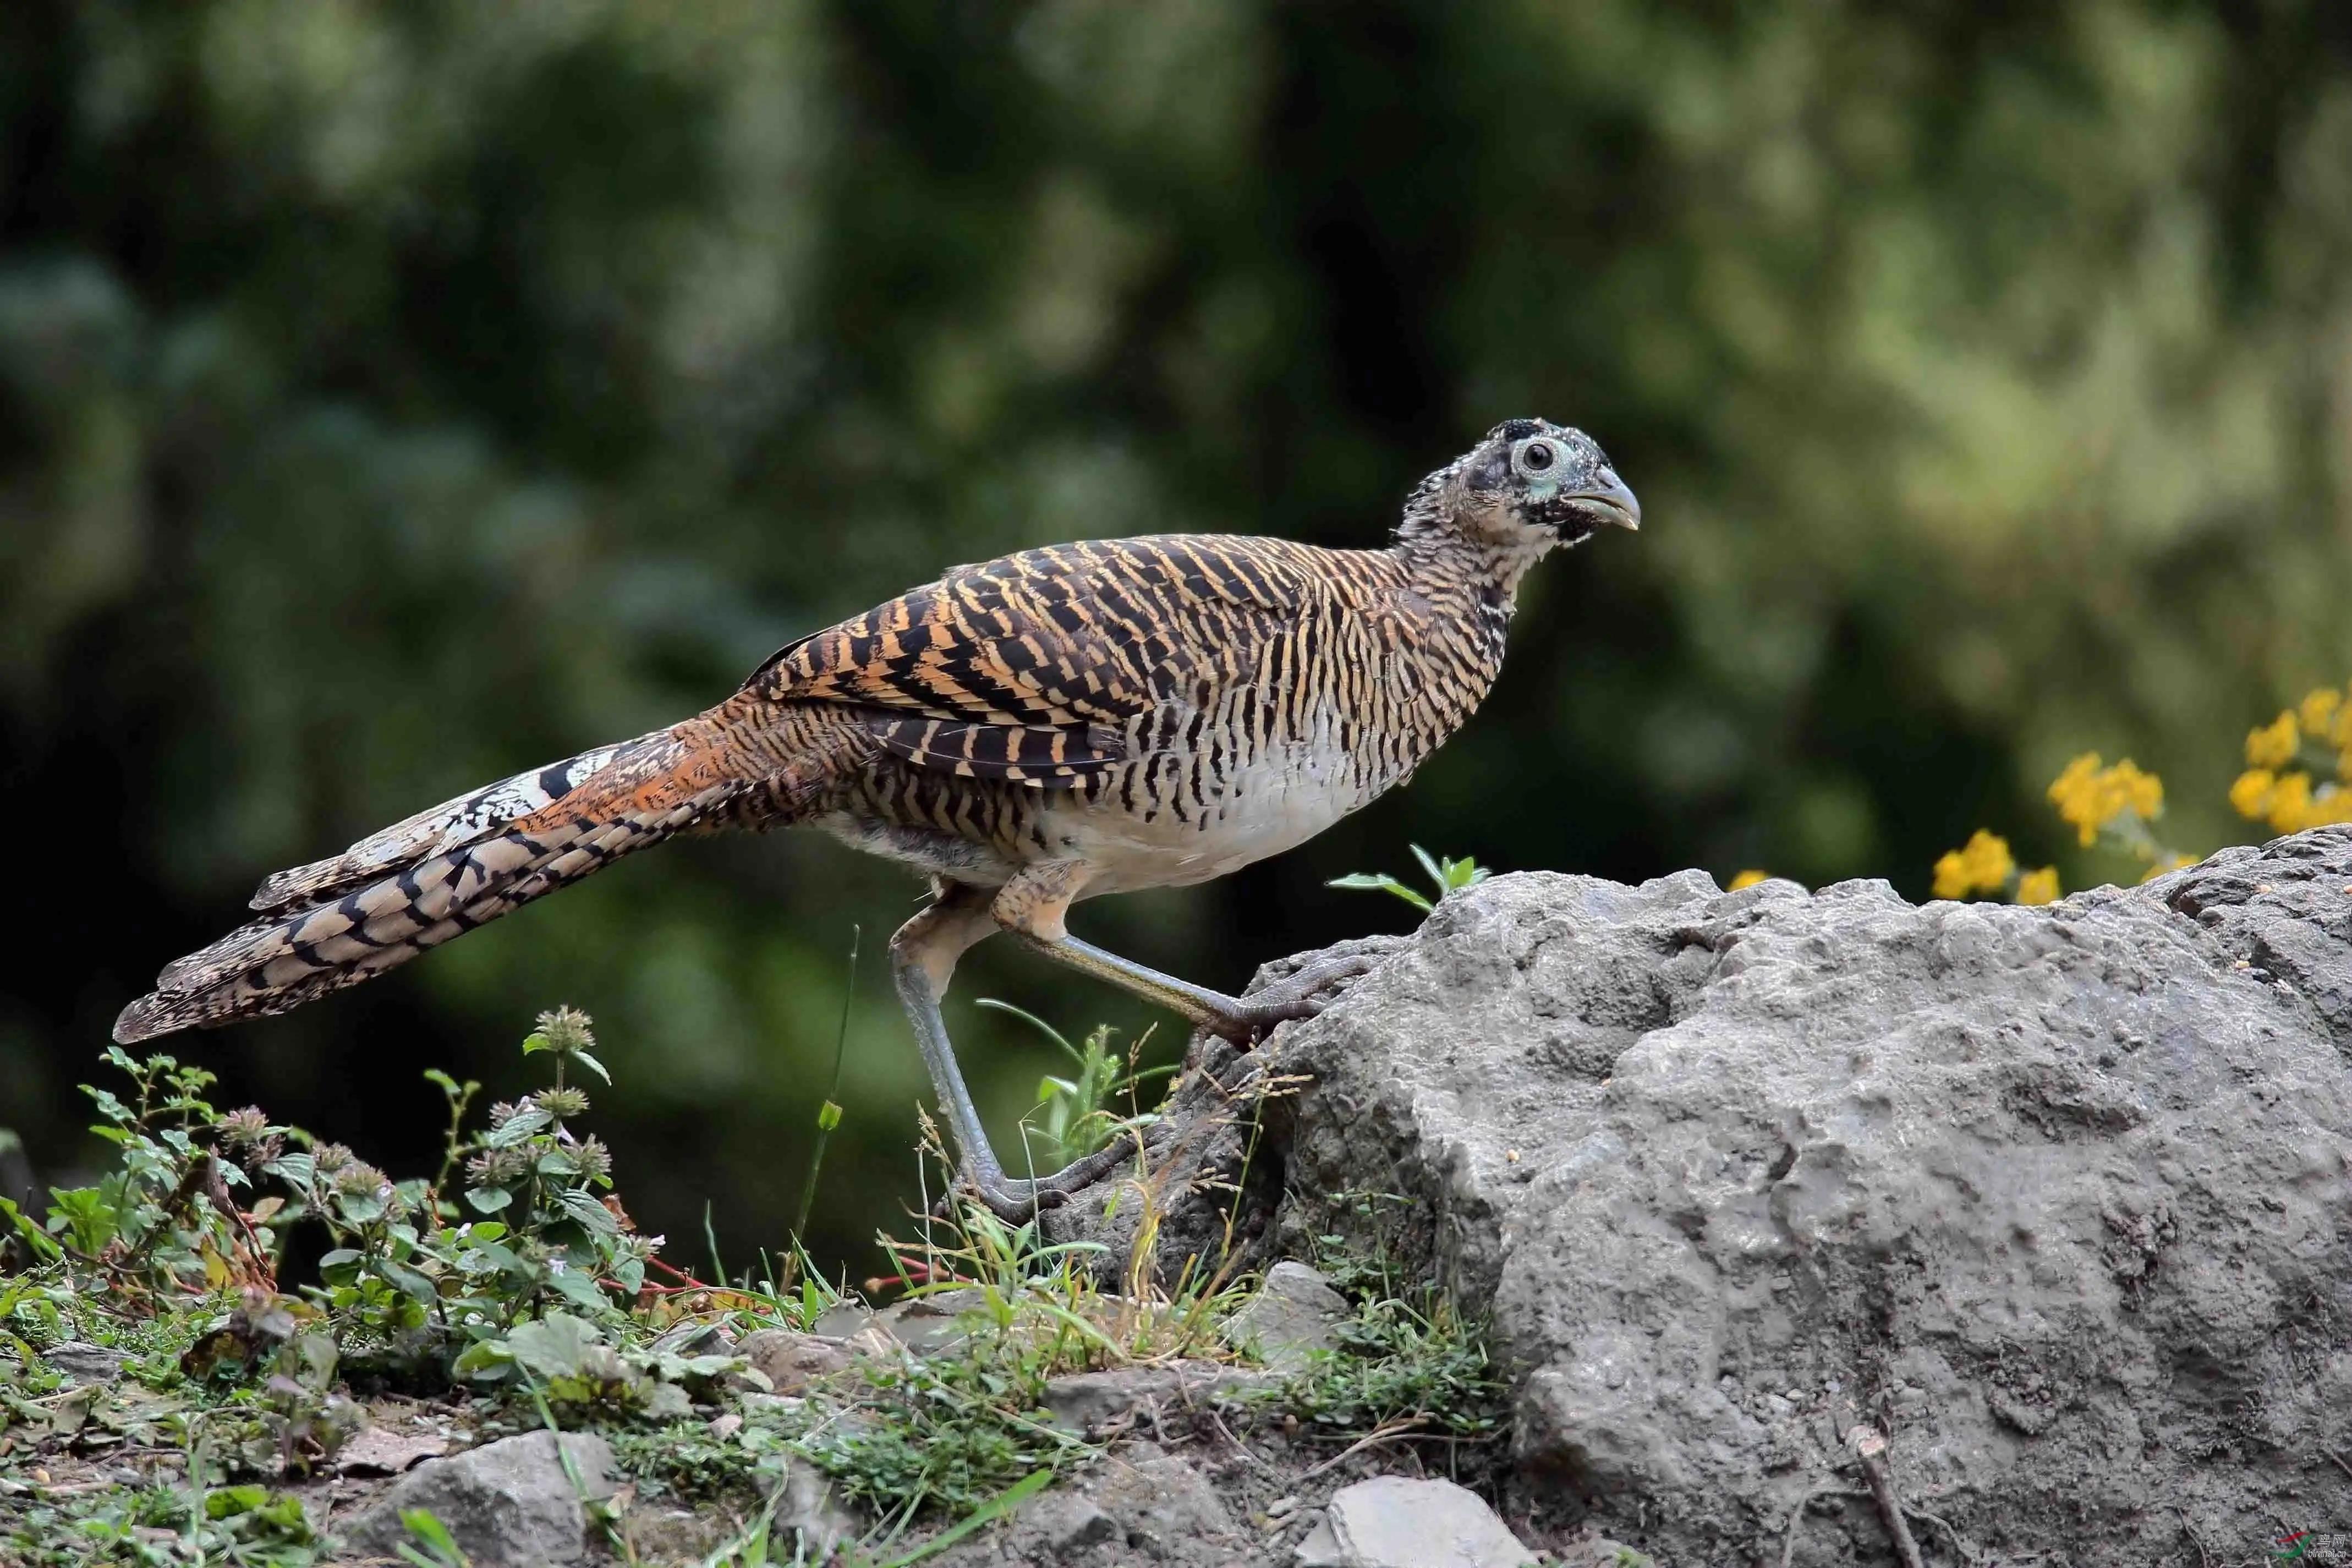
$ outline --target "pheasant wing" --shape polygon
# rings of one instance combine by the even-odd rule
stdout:
[[[1222,682],[1246,678],[1259,648],[1298,612],[1298,573],[1264,541],[1207,536],[1164,536],[1039,549],[949,572],[942,579],[783,648],[753,676],[747,689],[772,700],[834,701],[865,710],[866,725],[886,751],[917,766],[1061,788],[1127,758],[1132,725],[1172,701],[1200,703]]]

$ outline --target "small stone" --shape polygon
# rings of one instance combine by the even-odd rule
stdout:
[[[1174,1556],[1181,1544],[1232,1539],[1236,1528],[1214,1486],[1189,1463],[1146,1442],[1131,1445],[1105,1467],[1094,1490],[1097,1502],[1129,1541],[1155,1560]]]
[[[1305,1370],[1315,1352],[1335,1350],[1337,1328],[1352,1315],[1348,1303],[1317,1270],[1293,1260],[1277,1263],[1268,1273],[1263,1288],[1227,1320],[1222,1331],[1230,1344],[1254,1348],[1269,1370],[1288,1373]]]
[[[338,1532],[350,1552],[394,1557],[400,1545],[413,1539],[399,1517],[403,1510],[422,1508],[432,1510],[477,1568],[533,1568],[580,1562],[585,1554],[583,1498],[599,1500],[613,1495],[611,1447],[604,1438],[585,1434],[563,1434],[538,1431],[496,1441],[454,1457],[426,1461],[403,1478],[372,1508]],[[580,1480],[576,1488],[563,1463],[567,1456]]]
[[[1332,1498],[1323,1520],[1297,1550],[1299,1568],[1523,1568],[1536,1558],[1482,1500],[1464,1488],[1444,1480],[1381,1477],[1346,1487]]]
[[[1275,1375],[1204,1362],[1190,1361],[1063,1375],[1048,1381],[1042,1403],[1059,1427],[1086,1435],[1121,1431],[1148,1417],[1153,1410],[1169,1411],[1209,1404],[1274,1386],[1280,1379]]]
[[[800,1394],[813,1384],[845,1370],[853,1363],[853,1352],[837,1342],[781,1329],[766,1329],[749,1335],[739,1345],[736,1352],[770,1380],[773,1394],[782,1395]]]
[[[1056,1560],[1109,1540],[1119,1531],[1116,1521],[1090,1499],[1079,1494],[1049,1491],[1034,1499],[1020,1510],[1020,1521],[1050,1549]]]
[[[820,1338],[848,1341],[871,1325],[876,1314],[861,1303],[844,1301],[826,1310],[810,1327],[810,1331]]]
[[[1300,1500],[1295,1496],[1285,1496],[1269,1504],[1265,1511],[1269,1519],[1281,1519],[1298,1509]]]
[[[770,1534],[772,1542],[781,1542],[799,1552],[799,1556],[785,1555],[782,1561],[818,1563],[828,1562],[836,1548],[861,1536],[866,1523],[838,1500],[831,1479],[810,1464],[795,1460],[789,1466],[783,1485],[775,1493]]]
[[[916,1356],[929,1356],[962,1345],[970,1337],[970,1328],[963,1321],[964,1314],[982,1309],[986,1298],[978,1288],[966,1288],[897,1302],[874,1315],[871,1327],[884,1331]]]
[[[369,1426],[360,1431],[338,1449],[334,1458],[338,1470],[346,1475],[398,1475],[428,1459],[441,1458],[450,1447],[446,1436],[430,1432],[401,1432],[383,1426]]]
[[[95,1383],[110,1381],[117,1377],[131,1358],[127,1353],[106,1347],[78,1342],[65,1342],[39,1352],[41,1359],[52,1369],[67,1375],[78,1383]]]
[[[723,1324],[713,1322],[686,1322],[675,1326],[656,1338],[648,1348],[654,1352],[689,1356],[729,1353],[732,1346],[731,1337]]]

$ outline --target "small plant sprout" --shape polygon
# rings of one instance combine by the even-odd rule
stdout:
[[[845,1056],[845,1043],[854,996],[863,927],[853,924],[842,1009],[836,1034],[835,1058],[827,1094],[818,1111],[809,1164],[792,1232],[797,1258],[805,1232],[830,1136],[840,1123],[844,1110],[837,1101]]]
[[[1426,913],[1433,910],[1434,903],[1454,891],[1473,886],[1487,879],[1492,873],[1471,858],[1434,858],[1417,845],[1408,846],[1435,889],[1434,900],[1386,873],[1357,873],[1330,880],[1326,886],[1347,890],[1377,890],[1390,893]]]
[[[1076,1072],[1074,1079],[1047,1075],[1040,1079],[1036,1109],[1023,1121],[1026,1151],[1037,1170],[1055,1171],[1157,1121],[1155,1115],[1137,1110],[1137,1090],[1147,1081],[1173,1075],[1173,1064],[1140,1069],[1137,1064],[1150,1033],[1139,1037],[1124,1056],[1110,1047],[1111,1028],[1098,1025],[1079,1047],[1072,1045],[1064,1034],[1031,1013],[994,998],[981,998],[976,1005],[1011,1016],[1034,1027],[1071,1060]],[[1111,1108],[1123,1100],[1129,1109],[1124,1117]]]

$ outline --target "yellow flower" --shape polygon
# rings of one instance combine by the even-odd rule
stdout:
[[[2004,889],[2016,865],[2006,840],[1979,828],[1961,849],[1946,853],[1936,862],[1933,892],[1939,899],[1957,899],[1977,890],[1994,892]]]
[[[2129,758],[2117,763],[2109,774],[2111,784],[2126,806],[2145,821],[2160,816],[2163,808],[2163,787],[2159,776],[2140,771]]]
[[[2095,752],[2075,756],[2048,788],[2047,796],[2055,805],[2063,819],[2077,826],[2082,845],[2092,845],[2104,818],[2099,810],[2100,755]]]
[[[2297,713],[2302,731],[2317,738],[2330,733],[2330,721],[2342,701],[2340,694],[2331,688],[2319,688],[2306,694],[2298,706]]]
[[[1770,874],[1761,869],[1749,868],[1741,870],[1735,875],[1727,886],[1727,891],[1736,891],[1755,886],[1768,879]]]
[[[2060,895],[2058,876],[2054,865],[2022,874],[2019,880],[2015,894],[2015,901],[2021,905],[2045,905],[2055,901]]]
[[[2309,775],[2296,771],[2279,778],[2269,805],[2268,820],[2274,831],[2284,834],[2299,831],[2307,825],[2311,797]]]
[[[2146,821],[2160,815],[2164,805],[2161,778],[2139,769],[2130,759],[2124,759],[2110,768],[2102,768],[2099,754],[2092,752],[2074,758],[2046,793],[2064,820],[2077,828],[2079,840],[2085,847],[2095,843],[2098,833],[2128,812]]]
[[[2283,710],[2270,725],[2259,727],[2249,732],[2245,744],[2245,757],[2250,767],[2276,769],[2294,760],[2299,743],[2299,735],[2296,716],[2292,710]]]
[[[2352,790],[2330,784],[2322,786],[2313,798],[2304,816],[2303,826],[2309,826],[2352,822]]]
[[[2267,815],[2277,781],[2274,773],[2268,769],[2252,769],[2242,773],[2230,787],[2229,797],[2231,805],[2242,816],[2260,821]]]

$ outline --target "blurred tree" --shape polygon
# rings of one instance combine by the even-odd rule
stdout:
[[[1619,877],[1759,863],[1811,880],[1882,874],[1923,895],[1933,858],[1980,820],[2046,824],[2028,859],[2072,857],[2039,789],[2074,750],[2132,752],[2170,782],[2177,837],[2222,841],[2237,734],[2352,655],[2352,17],[2325,0],[2004,6],[1272,4],[725,4],[373,6],[346,0],[91,1],[0,8],[0,778],[19,919],[0,956],[0,1110],[47,1170],[77,1157],[82,1079],[113,1012],[159,964],[231,923],[251,881],[476,782],[703,707],[781,642],[962,560],[1071,536],[1211,528],[1374,542],[1409,484],[1501,416],[1536,411],[1595,431],[1644,498],[1646,531],[1540,574],[1491,710],[1405,791],[1297,854],[1197,893],[1115,900],[1081,915],[1120,952],[1223,985],[1261,959],[1402,916],[1321,889],[1327,875],[1403,865],[1402,844]],[[567,1000],[595,1014],[625,1090],[600,1115],[641,1218],[692,1245],[707,1199],[732,1253],[782,1239],[857,921],[878,937],[911,907],[906,881],[822,842],[671,847],[351,994],[184,1047],[275,1110],[415,1168],[434,1134],[427,1064],[509,1081],[511,1042],[539,1007]],[[817,1250],[865,1266],[864,1241],[909,1195],[915,1054],[869,965]],[[1075,1028],[1151,1017],[1012,955],[982,952],[975,977]],[[966,1006],[959,1037],[999,1046],[987,1104],[1009,1123],[1046,1063],[1019,1030]]]

